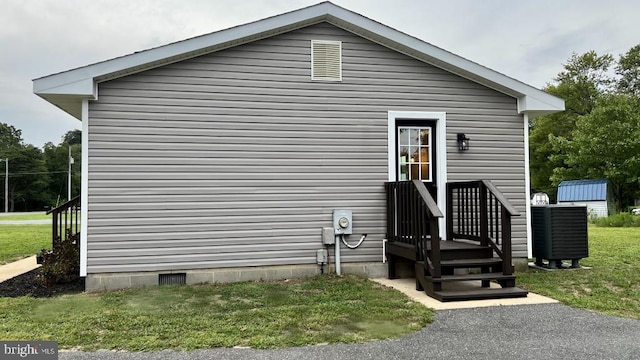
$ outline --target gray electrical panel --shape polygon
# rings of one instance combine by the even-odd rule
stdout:
[[[326,264],[327,262],[328,257],[328,253],[326,249],[318,249],[316,255],[317,264],[319,265]]]
[[[352,224],[352,210],[333,210],[333,224],[335,232],[335,235],[349,235],[353,233]]]
[[[322,244],[325,245],[334,245],[335,243],[335,235],[336,237],[335,230],[331,227],[326,227],[322,229]]]

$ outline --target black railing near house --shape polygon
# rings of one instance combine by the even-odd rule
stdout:
[[[449,238],[458,239],[465,239],[477,242],[483,246],[490,246],[502,260],[503,268],[503,274],[508,275],[513,274],[511,236],[511,217],[520,215],[501,192],[488,180],[460,182],[447,183],[447,233]]]
[[[389,182],[385,183],[387,203],[387,241],[391,243],[404,243],[415,247],[415,261],[423,261],[430,274],[435,277],[440,277],[441,266],[440,245],[438,218],[443,217],[434,200],[422,181],[413,180],[407,181]]]
[[[79,195],[67,202],[47,212],[47,214],[52,214],[52,250],[55,252],[58,247],[59,243],[63,241],[76,240],[80,231],[80,208],[81,196]],[[79,246],[79,241],[76,241],[76,245]]]

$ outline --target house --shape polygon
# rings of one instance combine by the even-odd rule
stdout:
[[[613,195],[606,179],[597,179],[593,180],[578,180],[564,181],[559,184],[558,189],[557,200],[558,204],[582,205],[587,207],[587,212],[590,217],[606,217],[614,209],[613,200]]]
[[[523,83],[326,1],[300,10],[33,80],[34,93],[83,122],[83,161],[80,238],[81,270],[88,291],[152,285],[174,277],[187,283],[286,278],[320,273],[318,262],[324,262],[322,249],[329,248],[332,267],[336,255],[334,241],[340,245],[342,271],[377,276],[396,276],[396,264],[406,262],[417,268],[418,287],[438,297],[444,282],[461,279],[451,278],[454,267],[480,267],[482,274],[475,276],[485,288],[492,279],[512,289],[514,264],[525,264],[530,250],[528,148],[527,122],[534,117],[564,110],[564,101]],[[333,220],[334,210],[350,210],[352,221]],[[516,296],[513,292],[485,294],[482,288],[474,296]],[[367,234],[358,249],[348,249],[341,240],[352,244]]]

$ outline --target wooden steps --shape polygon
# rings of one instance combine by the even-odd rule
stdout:
[[[438,300],[443,302],[454,301],[477,300],[490,299],[513,298],[526,297],[528,293],[527,291],[516,287],[508,287],[504,288],[482,288],[470,290],[452,290],[434,291],[432,296]]]
[[[489,299],[526,297],[528,292],[515,286],[516,276],[509,272],[503,273],[503,260],[494,256],[492,248],[470,243],[449,240],[440,242],[441,253],[441,275],[433,278],[423,260],[416,261],[416,254],[414,245],[403,243],[393,243],[387,246],[387,257],[398,256],[412,261],[415,267],[416,283],[417,290],[424,291],[430,296],[441,301],[455,301]],[[390,274],[396,275],[391,268],[394,261],[390,261]],[[491,282],[498,283],[501,287],[491,286]],[[430,251],[430,245],[426,249]]]
[[[438,282],[468,281],[477,280],[493,280],[500,281],[515,280],[515,275],[504,275],[501,273],[469,273],[471,274],[451,275],[443,275],[439,278],[432,278],[429,276],[425,276],[425,278],[435,283]]]
[[[474,259],[461,259],[445,260],[441,261],[441,266],[446,267],[462,268],[469,267],[492,266],[501,266],[502,262],[500,258],[478,258]]]

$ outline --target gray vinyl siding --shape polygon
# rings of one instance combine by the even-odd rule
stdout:
[[[388,180],[387,157],[387,111],[443,111],[447,113],[448,180],[490,179],[525,213],[523,118],[517,114],[517,100],[371,42],[328,24],[317,25],[99,84],[99,99],[89,105],[88,273],[144,271],[315,263],[315,251],[321,247],[321,227],[331,226],[332,209],[352,209],[354,216],[354,241],[363,233],[370,234],[360,249],[342,251],[343,262],[380,261],[385,230],[385,206],[383,183]],[[343,82],[310,81],[310,43],[312,39],[343,41]],[[514,221],[514,256],[526,256],[525,215]],[[455,133],[464,131],[471,139],[471,151],[463,153],[456,152]]]

